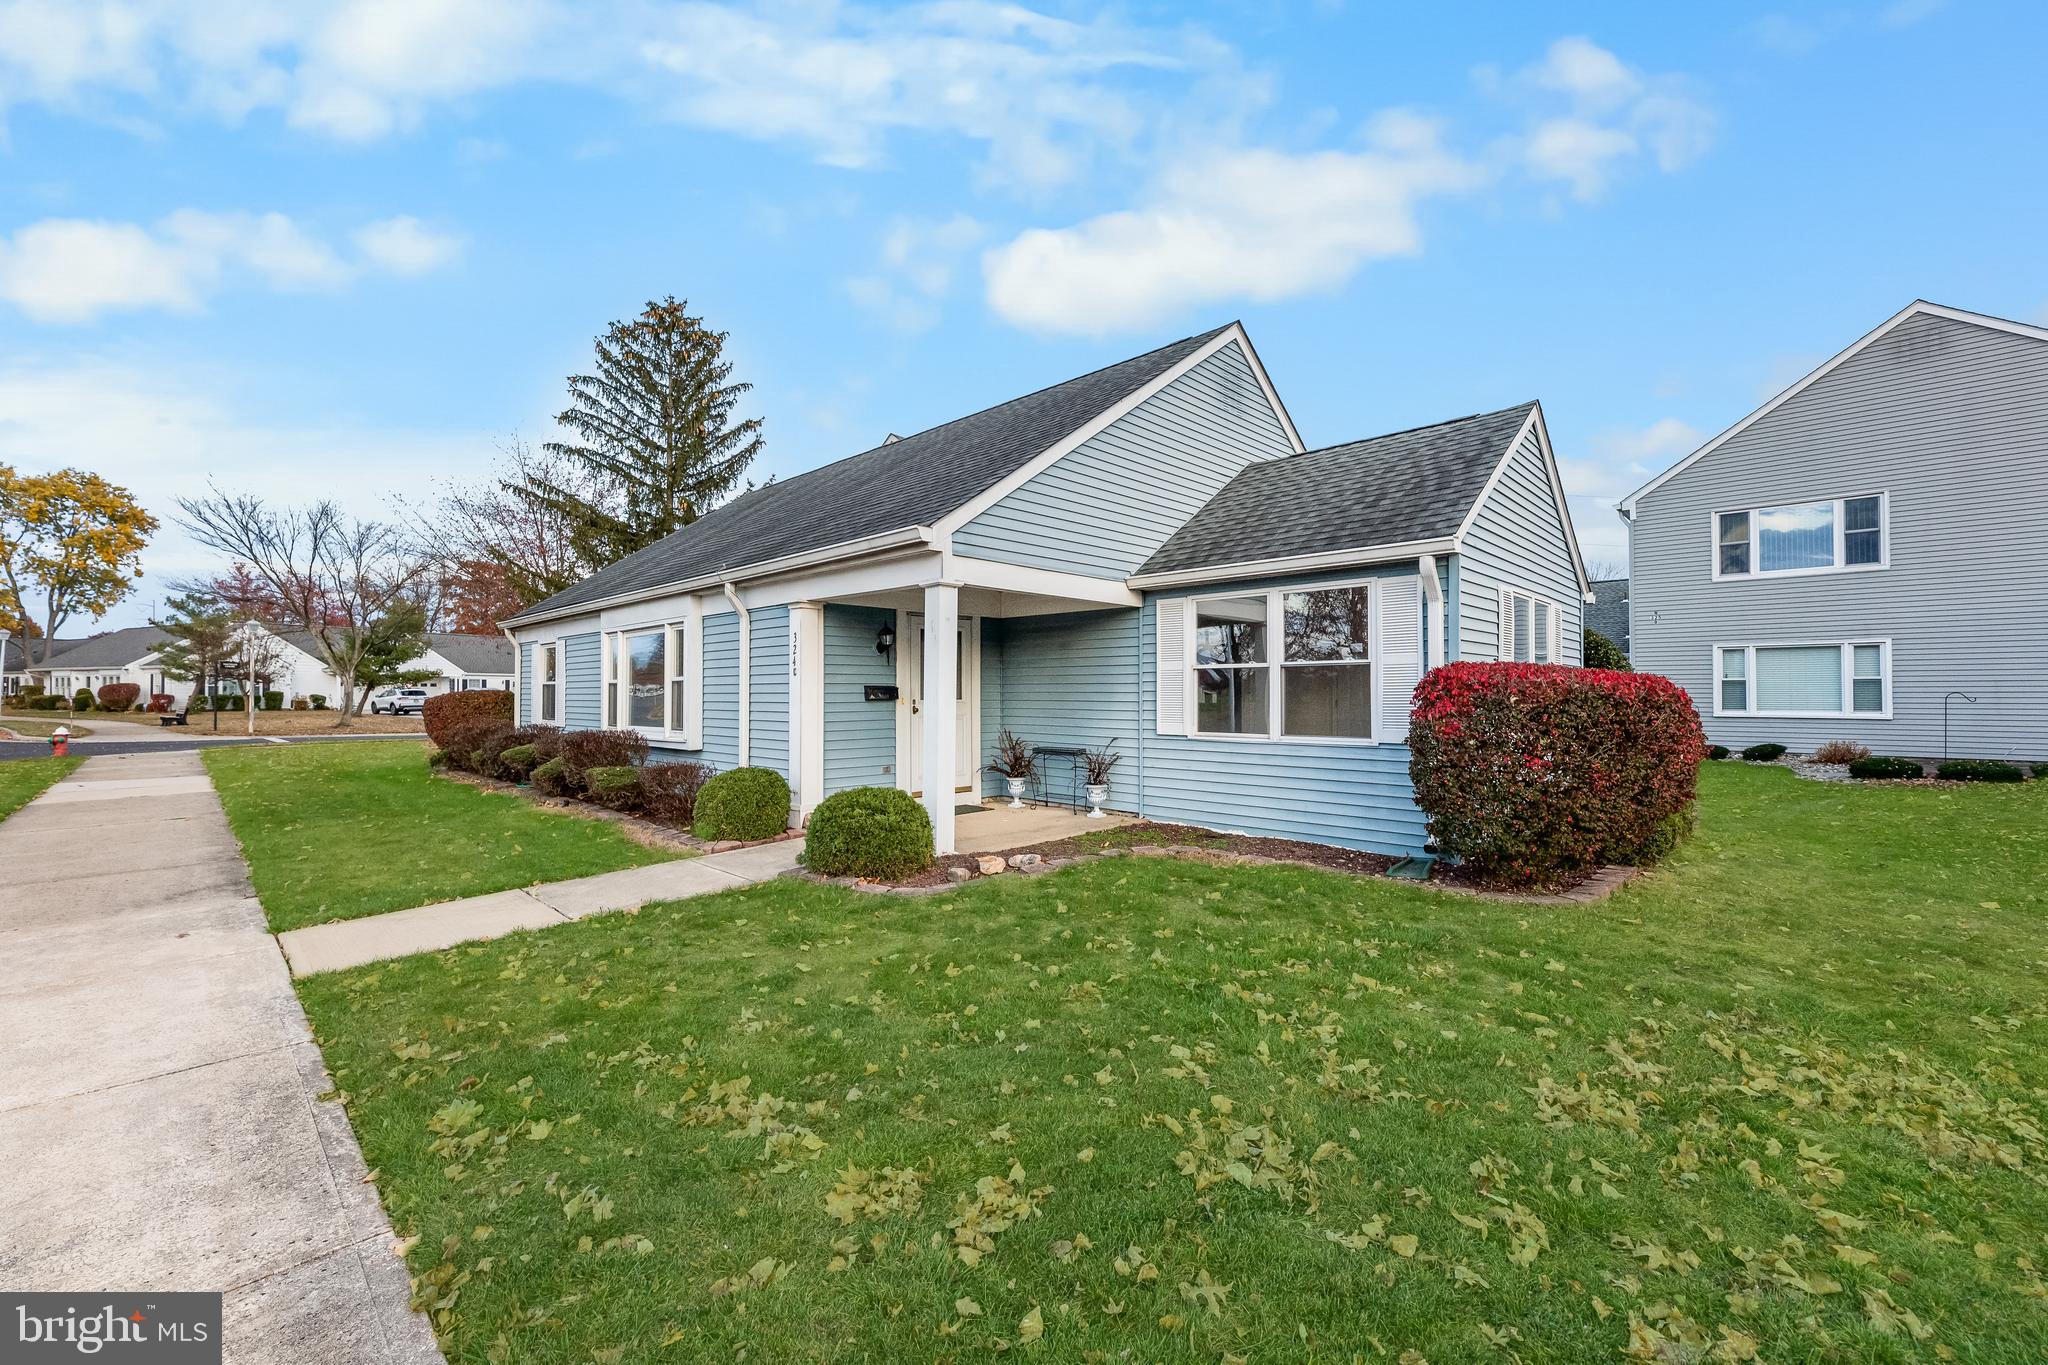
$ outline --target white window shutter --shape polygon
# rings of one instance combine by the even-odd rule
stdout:
[[[1497,607],[1497,637],[1496,660],[1505,662],[1514,660],[1513,609],[1513,596],[1506,588],[1496,589]]]
[[[1379,699],[1380,711],[1374,735],[1386,741],[1403,742],[1407,738],[1413,693],[1422,673],[1422,617],[1420,583],[1411,576],[1381,581],[1378,593],[1379,620],[1378,641]]]
[[[1546,663],[1557,663],[1556,607],[1546,601],[1538,601],[1536,608],[1538,618],[1540,661]]]
[[[1189,629],[1192,601],[1184,598],[1160,600],[1156,604],[1156,645],[1155,668],[1156,730],[1159,735],[1185,735],[1189,732],[1188,717],[1190,681]]]
[[[685,699],[682,724],[685,748],[695,750],[704,748],[704,655],[701,607],[693,607],[683,622]]]

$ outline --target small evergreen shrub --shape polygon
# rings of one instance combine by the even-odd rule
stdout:
[[[791,792],[781,774],[769,769],[745,766],[710,777],[696,797],[694,831],[699,838],[712,842],[734,840],[746,841],[772,838],[788,828]]]
[[[1946,780],[2003,783],[2015,783],[2024,781],[2027,774],[2016,764],[1999,760],[1964,759],[1941,762],[1937,769],[1937,776]]]
[[[588,771],[602,767],[637,767],[645,762],[649,751],[647,739],[636,731],[628,729],[567,730],[560,734],[556,752],[563,762],[572,786],[579,792],[588,789]]]
[[[429,750],[427,761],[430,768],[438,768],[448,766],[449,762],[449,756],[448,751],[440,749]]]
[[[1814,761],[1824,764],[1848,764],[1870,757],[1871,752],[1867,746],[1848,740],[1834,740],[1823,744],[1813,752]]]
[[[645,815],[652,819],[679,829],[692,829],[699,793],[714,771],[706,765],[690,761],[650,763],[640,771]]]
[[[523,783],[529,780],[532,770],[540,763],[535,746],[529,743],[515,745],[502,749],[497,756],[497,766],[499,774],[508,780]]]
[[[574,795],[567,783],[566,771],[560,757],[545,760],[533,769],[531,776],[533,787],[547,796],[564,797]]]
[[[1585,667],[1613,671],[1632,671],[1632,666],[1628,657],[1619,646],[1603,634],[1587,627],[1583,632],[1583,659]]]
[[[1868,756],[1849,763],[1850,777],[1860,780],[1911,780],[1923,778],[1925,774],[1922,765],[1910,759],[1886,756]]]
[[[631,766],[606,766],[587,769],[584,775],[588,798],[595,803],[616,811],[637,811],[642,806],[641,769]]]
[[[100,707],[108,712],[126,712],[134,706],[142,690],[139,684],[123,682],[104,685],[98,689],[97,700]]]
[[[328,698],[323,694],[309,694],[308,700],[311,704],[311,710],[320,711],[328,710]]]
[[[1691,807],[1706,746],[1697,713],[1686,693],[1664,676],[1553,665],[1462,662],[1439,667],[1426,674],[1416,691],[1409,735],[1411,780],[1438,850],[1464,861],[1483,882],[1516,887],[1550,886],[1600,864],[1648,858],[1669,842],[1671,822]]]
[[[1727,760],[1730,756],[1731,752],[1726,746],[1715,744],[1708,747],[1707,756],[1711,760]]]
[[[806,832],[805,862],[811,871],[828,876],[850,876],[895,882],[929,869],[934,857],[934,837],[928,813],[909,793],[896,788],[864,787],[839,792],[821,802],[812,813]]]
[[[2048,779],[2048,761],[2036,762],[2033,766],[2033,773],[2036,779]]]
[[[58,709],[62,706],[64,699],[54,695],[37,695],[27,698],[27,705],[29,709],[45,711],[53,711]]]
[[[507,691],[458,691],[428,698],[422,709],[423,722],[429,739],[439,747],[450,747],[447,738],[462,721],[486,720],[509,726],[513,723],[513,696]],[[317,710],[318,703],[325,699],[315,698]]]
[[[88,688],[79,688],[74,694],[72,700],[72,710],[77,711],[91,711],[95,705],[95,698],[93,692]]]
[[[1746,748],[1741,752],[1741,756],[1745,761],[1764,763],[1773,762],[1788,752],[1787,746],[1779,743],[1767,742],[1753,745]]]

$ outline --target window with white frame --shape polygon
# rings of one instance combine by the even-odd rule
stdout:
[[[689,687],[687,674],[689,651],[686,623],[661,622],[614,631],[604,636],[605,724],[675,735],[687,730]]]
[[[1767,717],[1799,717],[1890,718],[1890,642],[1882,640],[1862,640],[1718,646],[1715,651],[1715,714]]]
[[[1560,636],[1562,616],[1556,603],[1512,590],[1502,590],[1499,623],[1500,637],[1498,658],[1503,661],[1543,663],[1561,662]]]
[[[558,642],[537,646],[535,652],[535,666],[539,707],[538,718],[541,723],[561,724],[561,709],[560,646]]]
[[[1269,738],[1364,741],[1373,738],[1374,687],[1372,674],[1370,588],[1364,583],[1198,599],[1194,602],[1193,679],[1196,734]]]
[[[1716,513],[1713,578],[1724,579],[1882,568],[1887,562],[1887,504],[1882,493],[1845,498]]]

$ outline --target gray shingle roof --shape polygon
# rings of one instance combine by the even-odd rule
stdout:
[[[1595,598],[1585,611],[1585,627],[1599,633],[1626,652],[1629,648],[1629,578],[1591,580],[1589,587]]]
[[[1536,404],[1532,403],[1252,464],[1240,471],[1145,563],[1140,574],[1178,573],[1225,565],[1431,539],[1455,533]]]
[[[515,671],[513,646],[504,637],[496,635],[438,633],[427,636],[427,647],[467,675],[510,675]]]
[[[124,667],[151,653],[169,640],[169,635],[154,626],[139,626],[110,631],[81,640],[54,653],[42,667],[71,669]]]
[[[911,527],[931,525],[1029,463],[1035,457],[1158,377],[1226,329],[1221,327],[750,492],[651,546],[619,560],[511,619],[515,621],[633,593],[652,590],[781,557]]]

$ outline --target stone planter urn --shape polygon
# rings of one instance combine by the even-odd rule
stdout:
[[[1105,818],[1105,812],[1100,808],[1108,798],[1109,790],[1107,783],[1099,784],[1092,783],[1086,785],[1086,793],[1091,809],[1088,813],[1088,818]]]
[[[1009,807],[1013,809],[1021,809],[1025,806],[1022,798],[1026,789],[1027,779],[1023,777],[1011,776],[1005,779],[1008,793],[1010,798]]]

